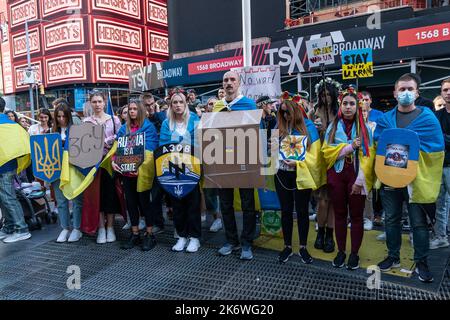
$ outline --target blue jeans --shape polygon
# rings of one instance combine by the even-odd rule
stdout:
[[[64,195],[59,187],[60,183],[60,179],[51,183],[54,190],[55,196],[57,203],[58,213],[60,224],[63,229],[71,229],[72,227],[75,229],[80,229],[83,200],[83,194],[80,195],[72,200],[73,206],[72,210],[73,224],[70,218],[69,201]]]
[[[381,199],[383,207],[385,211],[385,219],[386,241],[389,256],[394,258],[399,259],[402,240],[401,235],[401,227],[402,209],[403,201],[406,201],[407,205],[411,228],[413,233],[414,255],[414,261],[417,262],[426,258],[427,258],[429,249],[429,235],[426,214],[421,204],[415,203],[409,203],[409,195],[406,187],[404,188],[391,188],[384,185],[381,190]]]
[[[212,188],[214,189],[206,188],[203,191],[205,199],[205,205],[207,210],[209,214],[214,214],[218,213],[219,209],[218,193],[218,189]]]
[[[15,232],[20,233],[24,233],[28,232],[28,226],[24,219],[24,215],[22,207],[16,196],[16,191],[13,182],[15,171],[11,171],[0,174],[0,206],[2,213],[4,217],[4,225],[2,231],[8,234]]]
[[[450,193],[450,167],[444,167],[440,191],[436,204],[436,223],[434,228],[436,235],[442,237],[446,236],[446,230],[448,222],[448,212],[449,208],[447,204]]]

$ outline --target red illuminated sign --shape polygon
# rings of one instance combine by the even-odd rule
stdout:
[[[99,19],[94,19],[94,40],[96,46],[101,45],[111,46],[123,49],[128,49],[140,52],[142,52],[143,48],[142,42],[143,44],[142,28],[131,26],[123,23],[119,23],[107,20]]]
[[[147,6],[147,21],[151,23],[155,23],[160,25],[167,26],[168,24],[167,11],[167,7],[160,4],[160,3],[149,0]]]
[[[450,23],[444,23],[440,24],[417,28],[402,30],[398,31],[398,47],[418,45],[437,42],[446,41],[450,40]]]
[[[16,90],[26,88],[28,87],[28,85],[23,83],[25,78],[25,72],[28,67],[27,63],[22,65],[14,66],[15,84],[15,86]],[[40,61],[36,62],[32,62],[30,66],[34,69],[35,75],[35,80],[38,82],[42,82],[42,65]]]
[[[26,37],[24,32],[12,36],[13,59],[21,56],[26,55],[27,51],[26,44]],[[30,54],[32,54],[41,51],[39,28],[30,29],[29,34]]]
[[[93,9],[101,10],[134,18],[141,19],[141,0],[93,0]]]
[[[47,83],[48,85],[71,81],[87,81],[86,58],[85,54],[75,54],[73,55],[67,55],[49,59],[46,59],[45,64],[45,72]]]
[[[81,10],[82,6],[82,0],[41,0],[42,2],[42,13],[44,17],[45,17],[52,14],[65,11],[68,15],[69,14],[76,12],[77,10]]]
[[[148,42],[149,52],[154,53],[166,55],[168,55],[169,52],[168,35],[164,33],[153,31],[155,30],[148,30]]]
[[[44,44],[45,50],[53,49],[62,47],[70,45],[80,45],[84,44],[84,38],[83,19],[81,18],[66,20],[56,24],[50,24],[44,27]]]
[[[243,56],[235,56],[237,57],[232,57],[220,59],[206,61],[188,64],[188,71],[189,75],[193,75],[207,73],[215,72],[224,71],[230,70],[232,68],[243,67]]]
[[[10,8],[10,22],[12,28],[18,25],[23,23],[27,20],[38,19],[38,13],[37,0],[24,0],[11,5]],[[1,0],[4,1],[6,0]]]
[[[129,79],[129,73],[136,69],[142,68],[144,63],[143,59],[139,59],[120,57],[119,59],[116,55],[99,54],[95,54],[96,66],[96,75],[97,81],[112,81],[119,82],[128,83]]]

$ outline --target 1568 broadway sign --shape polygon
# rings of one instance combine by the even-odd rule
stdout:
[[[98,19],[94,19],[95,45],[105,45],[110,46],[142,52],[143,47],[142,46],[142,29],[138,27],[131,26],[121,23],[121,24],[106,20]]]
[[[53,49],[63,47],[69,45],[84,45],[83,23],[83,19],[79,18],[65,21],[56,25],[55,24],[44,26],[44,40],[45,50]]]

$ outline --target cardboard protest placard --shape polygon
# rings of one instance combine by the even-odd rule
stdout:
[[[83,124],[71,126],[69,137],[69,162],[74,165],[84,169],[97,165],[102,160],[104,147],[104,137],[105,135],[103,126],[90,123],[83,123]]]
[[[343,79],[351,79],[360,78],[373,77],[373,67],[372,48],[365,48],[363,49],[343,51],[341,54],[342,64],[342,75]]]
[[[273,66],[268,65],[264,66],[257,66],[238,68],[231,69],[238,73],[240,78],[240,93],[251,99],[256,100],[262,96],[268,96],[273,99],[277,99],[281,94],[281,73],[279,65]]]
[[[198,129],[200,136],[198,141],[201,141],[201,159],[203,164],[205,188],[262,188],[265,184],[265,177],[262,173],[263,154],[265,150],[260,132],[260,123],[263,110],[247,110],[243,111],[208,113],[203,114]]]
[[[35,177],[49,183],[53,182],[59,179],[60,177],[62,166],[62,154],[63,152],[61,136],[60,134],[55,133],[53,134],[34,135],[30,137],[31,154],[33,173]]]
[[[420,142],[417,133],[411,130],[396,128],[394,129],[387,129],[383,131],[379,139],[377,148],[375,164],[375,171],[377,176],[384,185],[396,188],[402,188],[413,182],[417,175]]]
[[[287,160],[304,161],[306,157],[307,147],[307,136],[297,135],[289,135],[282,139],[280,144],[279,155],[279,160]]]
[[[137,172],[140,165],[144,162],[145,152],[145,133],[137,133],[135,134],[131,134],[120,137],[118,139],[117,149],[114,162],[120,167],[122,173],[133,172]]]
[[[310,68],[319,66],[322,64],[327,65],[335,63],[333,51],[333,42],[331,36],[306,41],[306,45],[309,64]]]
[[[163,189],[174,197],[181,199],[188,195],[199,183],[201,175],[201,170],[200,161],[195,157],[193,149],[190,145],[176,144],[168,144],[159,147],[154,152],[157,179]]]

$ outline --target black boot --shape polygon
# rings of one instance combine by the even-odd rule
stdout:
[[[333,236],[333,228],[329,228],[327,227],[326,229],[324,245],[323,250],[326,253],[330,253],[334,251],[335,249],[335,244]]]
[[[139,245],[141,242],[140,236],[141,235],[132,233],[131,237],[127,240],[121,243],[120,249],[131,249],[135,246]]]
[[[324,248],[324,243],[325,231],[325,227],[319,227],[318,230],[317,237],[315,241],[314,246],[316,249],[320,249],[320,250]]]
[[[144,251],[148,251],[152,249],[156,246],[156,239],[154,235],[152,234],[146,233],[144,236],[142,246],[142,250]]]

